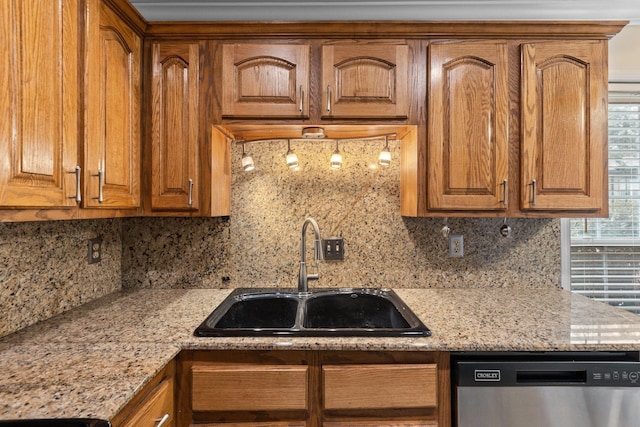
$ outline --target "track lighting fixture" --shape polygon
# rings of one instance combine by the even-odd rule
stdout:
[[[385,135],[385,145],[379,155],[378,162],[381,166],[389,166],[391,162],[391,153],[389,149],[388,140],[388,136]]]
[[[341,168],[342,164],[342,156],[339,150],[338,146],[338,142],[336,139],[336,148],[330,159],[330,164],[332,169],[337,169]]]
[[[255,165],[253,160],[251,156],[245,152],[245,144],[243,141],[242,146],[242,166],[244,171],[247,172],[251,171],[255,169]]]
[[[290,144],[290,140],[287,140],[288,152],[287,150],[286,158],[286,162],[287,166],[291,169],[295,169],[299,166],[299,162],[298,157],[291,149]]]

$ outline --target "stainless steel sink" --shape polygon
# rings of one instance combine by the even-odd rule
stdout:
[[[214,310],[196,330],[193,334],[202,337],[239,336],[272,336],[276,335],[297,336],[429,336],[431,332],[392,290],[360,288],[338,289],[319,289],[308,292],[284,289],[264,289],[242,288],[234,291]]]

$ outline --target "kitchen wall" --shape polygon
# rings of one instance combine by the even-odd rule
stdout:
[[[339,145],[345,161],[341,170],[330,170],[329,159],[336,146],[332,142],[292,140],[292,148],[300,158],[300,169],[294,172],[285,166],[286,141],[250,143],[245,148],[255,161],[256,170],[246,173],[241,170],[241,146],[234,146],[232,156],[232,215],[228,218],[196,219],[159,218],[123,220],[123,285],[127,288],[189,288],[259,286],[294,287],[297,283],[301,226],[307,215],[318,221],[323,236],[343,236],[345,241],[345,261],[320,262],[320,280],[309,284],[313,287],[371,286],[376,287],[560,287],[560,220],[536,219],[511,219],[512,237],[504,239],[498,231],[503,219],[449,219],[452,233],[464,235],[464,258],[449,258],[447,250],[447,242],[440,232],[444,220],[427,218],[404,218],[399,215],[399,141],[391,144],[393,163],[389,168],[376,167],[377,156],[383,145],[379,142],[346,142]],[[309,227],[307,260],[311,260],[312,234]]]
[[[0,337],[29,325],[118,290],[121,288],[121,219],[112,220],[66,221],[17,223],[0,223]],[[103,236],[103,250],[101,263],[88,265],[88,239]]]

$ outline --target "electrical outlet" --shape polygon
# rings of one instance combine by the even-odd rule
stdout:
[[[322,241],[324,260],[344,260],[344,241],[342,237],[332,237],[326,238]]]
[[[449,257],[463,257],[464,253],[463,235],[449,235]]]
[[[96,238],[90,239],[88,241],[88,263],[93,264],[101,262],[102,246],[102,240],[101,236]]]

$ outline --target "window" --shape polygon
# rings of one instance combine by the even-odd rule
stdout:
[[[640,84],[610,84],[608,138],[609,150],[609,218],[562,220],[563,250],[563,285],[575,292],[640,314]]]

